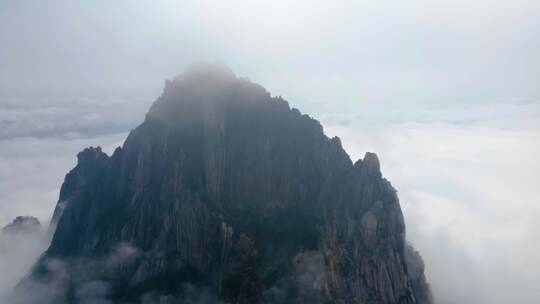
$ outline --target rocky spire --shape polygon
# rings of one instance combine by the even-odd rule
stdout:
[[[64,211],[72,202],[77,201],[82,194],[81,191],[87,184],[94,184],[100,177],[108,163],[109,157],[102,151],[101,147],[89,147],[85,149],[77,154],[77,166],[66,175],[65,180],[60,190],[60,196],[54,211],[49,228],[49,233],[54,233],[59,220]]]

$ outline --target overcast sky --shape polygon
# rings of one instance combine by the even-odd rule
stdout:
[[[535,303],[540,296],[540,225],[536,223],[540,217],[540,161],[540,1],[530,0],[293,1],[136,1],[0,0],[0,226],[21,214],[32,214],[47,222],[53,210],[64,175],[74,166],[77,152],[90,145],[101,145],[109,152],[122,143],[128,131],[141,122],[148,107],[159,94],[165,80],[181,73],[188,64],[204,61],[225,63],[238,74],[264,86],[274,95],[281,95],[297,108],[320,119],[329,135],[338,135],[353,158],[360,158],[366,150],[379,153],[384,174],[398,190],[408,226],[409,237],[426,259],[428,274],[439,303]]]

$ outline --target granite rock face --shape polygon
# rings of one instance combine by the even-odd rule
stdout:
[[[54,283],[58,291],[49,296],[50,303],[82,303],[89,298],[122,303],[431,303],[425,278],[416,256],[410,259],[405,239],[405,227],[396,192],[381,175],[378,157],[370,152],[354,164],[343,149],[339,139],[326,137],[319,122],[293,109],[281,97],[273,97],[261,86],[237,77],[228,69],[220,66],[196,66],[165,85],[164,91],[152,106],[143,123],[131,132],[124,144],[109,157],[98,148],[89,148],[78,154],[78,165],[66,176],[52,222],[54,236],[50,246],[28,277],[19,284],[19,290]]]

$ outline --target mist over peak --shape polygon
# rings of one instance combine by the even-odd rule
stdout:
[[[290,110],[288,103],[281,98],[272,98],[265,88],[244,78],[237,77],[229,68],[221,64],[198,64],[189,67],[184,73],[176,77],[171,81],[166,81],[162,94],[152,105],[146,117],[147,120],[153,119],[172,124],[184,124],[190,122],[212,121],[217,119],[227,111],[245,112],[249,113],[254,109],[267,107],[271,112],[271,108],[276,107],[286,110]]]
[[[205,62],[190,65],[185,69],[183,73],[174,78],[174,81],[182,81],[199,83],[211,80],[218,82],[223,82],[235,80],[237,77],[231,68],[230,68],[225,64],[217,62],[211,63]]]
[[[31,216],[17,216],[11,223],[0,229],[0,274],[0,304],[11,304],[8,298],[19,281],[30,271],[31,267],[46,248],[48,244],[49,238],[38,219]]]

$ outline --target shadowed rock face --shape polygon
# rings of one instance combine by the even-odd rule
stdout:
[[[319,122],[291,108],[284,99],[273,97],[260,86],[239,78],[226,68],[213,66],[197,66],[167,83],[163,93],[152,106],[143,123],[131,132],[124,144],[109,157],[98,148],[88,148],[78,155],[78,164],[66,177],[52,221],[56,228],[50,247],[35,267],[30,277],[20,284],[20,290],[52,281],[58,289],[50,303],[82,303],[90,282],[102,282],[100,297],[118,303],[176,303],[180,302],[229,303],[429,303],[421,293],[429,293],[426,285],[418,288],[418,279],[424,283],[423,270],[413,278],[406,261],[405,226],[395,190],[381,175],[377,155],[370,153],[354,164],[341,146],[339,139],[326,137]]]

